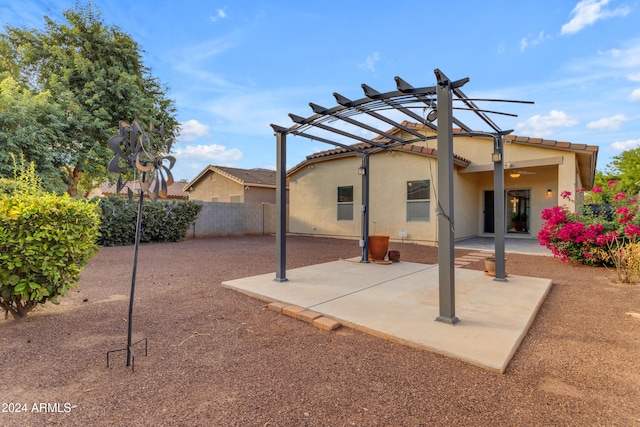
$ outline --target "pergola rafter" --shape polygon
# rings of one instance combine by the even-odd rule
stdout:
[[[288,128],[272,124],[277,140],[277,172],[276,187],[277,209],[276,242],[276,281],[286,281],[286,134],[300,136],[358,153],[362,158],[362,165],[358,172],[362,177],[362,237],[360,244],[362,251],[361,262],[368,262],[369,212],[369,155],[408,144],[437,139],[438,186],[437,193],[440,314],[436,320],[453,324],[458,321],[455,312],[453,177],[453,136],[492,137],[494,141],[492,160],[494,164],[494,189],[496,280],[505,281],[504,260],[504,231],[505,221],[502,209],[504,194],[503,136],[511,132],[501,130],[487,114],[517,115],[479,108],[474,101],[523,102],[506,100],[474,99],[467,97],[460,88],[468,82],[469,78],[452,81],[436,68],[435,73],[437,84],[433,86],[416,88],[399,77],[395,77],[396,90],[382,93],[365,84],[361,84],[365,97],[355,101],[337,93],[333,93],[338,105],[329,109],[313,103],[309,104],[314,114],[306,118],[295,114],[288,114],[295,124]],[[382,113],[386,111],[397,111],[428,128],[437,135],[425,135]],[[487,132],[475,130],[453,115],[454,110],[471,112],[490,128]],[[352,117],[364,115],[410,134],[413,138],[405,139]],[[387,142],[377,141],[337,127],[334,121],[386,138]],[[421,116],[412,110],[418,108],[430,111],[429,115]],[[337,141],[335,137],[356,141],[355,145]],[[326,132],[329,136],[321,136],[311,132],[315,129]],[[454,123],[462,130],[454,135],[453,127]],[[462,102],[463,107],[453,107],[453,101]]]

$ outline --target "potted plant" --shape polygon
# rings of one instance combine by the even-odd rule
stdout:
[[[514,227],[516,231],[523,231],[523,232],[527,230],[527,214],[525,213],[514,213],[513,216],[512,220]]]

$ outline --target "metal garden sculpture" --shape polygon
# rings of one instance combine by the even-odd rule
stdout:
[[[151,123],[148,134],[144,132],[138,122],[134,120],[131,124],[123,121],[119,123],[119,134],[110,138],[108,144],[115,154],[108,166],[108,171],[120,174],[116,185],[118,194],[126,185],[130,201],[134,193],[128,183],[129,179],[135,180],[140,172],[138,192],[139,198],[135,239],[135,246],[129,308],[127,345],[125,349],[112,350],[107,353],[107,367],[109,367],[109,353],[127,350],[127,361],[126,366],[133,366],[135,357],[132,353],[132,347],[141,342],[145,341],[145,356],[147,352],[147,338],[143,338],[132,344],[132,320],[139,242],[140,238],[143,203],[145,195],[151,200],[156,201],[158,197],[167,198],[167,188],[174,182],[171,170],[177,160],[172,156],[159,153],[154,154],[154,138],[160,138],[160,143],[166,147],[163,153],[170,153],[173,142],[172,138],[166,139],[163,125],[157,130]],[[165,165],[165,160],[169,162],[168,166]],[[122,174],[126,174],[124,181]]]

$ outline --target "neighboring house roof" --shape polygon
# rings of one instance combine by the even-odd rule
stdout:
[[[187,199],[189,194],[183,191],[184,182],[175,182],[167,187],[167,198],[180,198]],[[99,193],[103,196],[116,195],[116,183],[103,182],[99,189]],[[119,195],[128,195],[127,188],[130,188],[133,193],[137,194],[139,188],[137,180],[133,182],[129,181],[124,186],[119,193]]]
[[[597,154],[600,147],[538,138],[532,138],[514,135],[505,135],[504,140],[505,145],[510,143],[542,147],[566,151],[571,151],[576,153],[579,163],[578,167],[582,181],[592,187],[595,177]],[[303,161],[289,170],[288,175],[293,174],[308,164],[329,159],[359,155],[358,151],[351,151],[345,148],[340,147],[311,154]],[[409,144],[391,149],[401,152],[408,152],[437,158],[437,150],[433,148],[427,148]],[[405,127],[433,132],[430,128],[418,123],[403,121],[401,125]],[[462,167],[467,167],[472,162],[462,157],[454,154],[454,163]],[[376,148],[373,144],[363,143],[352,144],[354,148],[366,150]],[[379,136],[371,140],[377,143],[392,143],[387,137]],[[395,127],[385,132],[391,134],[402,133],[401,129]],[[465,133],[460,129],[453,129],[454,134]]]
[[[267,169],[256,168],[252,169],[244,169],[209,165],[202,171],[191,181],[183,186],[184,191],[188,191],[188,189],[194,185],[209,172],[217,173],[225,177],[242,185],[247,186],[274,188],[276,187],[276,171]]]

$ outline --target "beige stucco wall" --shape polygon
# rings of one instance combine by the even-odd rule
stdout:
[[[249,186],[249,189],[245,189],[244,196],[244,203],[276,203],[276,194],[274,188],[269,188],[253,186]]]
[[[189,191],[189,200],[198,200],[208,202],[214,201],[219,202],[231,202],[231,196],[241,196],[239,202],[244,202],[244,187],[243,185],[228,178],[212,171],[208,171],[192,186],[193,190]],[[213,200],[214,196],[217,199]]]
[[[370,162],[370,235],[383,234],[399,241],[399,230],[407,231],[406,240],[430,245],[437,243],[437,160],[425,156],[396,151],[372,156]],[[313,163],[290,176],[290,232],[345,237],[357,239],[361,234],[361,177],[356,173],[362,161],[359,157],[351,156]],[[529,235],[536,236],[542,226],[541,211],[559,204],[571,205],[560,197],[561,191],[570,191],[575,195],[575,189],[580,187],[575,153],[556,149],[514,143],[504,146],[504,164],[513,164],[512,170],[519,169],[536,173],[522,175],[518,178],[510,178],[508,167],[505,173],[505,190],[530,190]],[[454,167],[454,218],[455,239],[484,235],[484,192],[493,189],[492,139],[462,137],[454,139],[454,153],[472,162],[467,169]],[[429,222],[406,222],[406,181],[428,179],[432,182]],[[354,217],[352,221],[337,221],[337,186],[354,186]],[[433,140],[421,144],[434,148],[437,142]],[[508,226],[512,218],[508,214],[506,221]]]
[[[249,185],[247,190],[247,187],[223,175],[210,171],[208,171],[192,186],[193,190],[189,192],[189,199],[209,202],[213,201],[226,203],[231,202],[231,196],[240,196],[240,200],[234,200],[234,202],[243,203],[276,203],[275,188],[262,187]]]
[[[370,200],[369,229],[370,235],[389,235],[393,239],[399,239],[399,231],[404,230],[407,234],[405,241],[420,241],[424,243],[434,243],[436,239],[436,208],[434,188],[436,178],[436,165],[434,161],[422,156],[396,152],[389,154],[378,154],[371,157],[369,170],[370,186]],[[348,237],[356,239],[361,236],[361,220],[362,190],[361,177],[356,173],[362,162],[359,157],[349,157],[338,160],[314,163],[312,168],[308,167],[292,175],[289,182],[290,204],[290,233],[296,233]],[[407,181],[425,179],[432,180],[430,212],[430,222],[406,222],[406,195]],[[354,186],[353,221],[337,221],[337,189],[341,186]],[[431,161],[433,169],[428,168]]]

